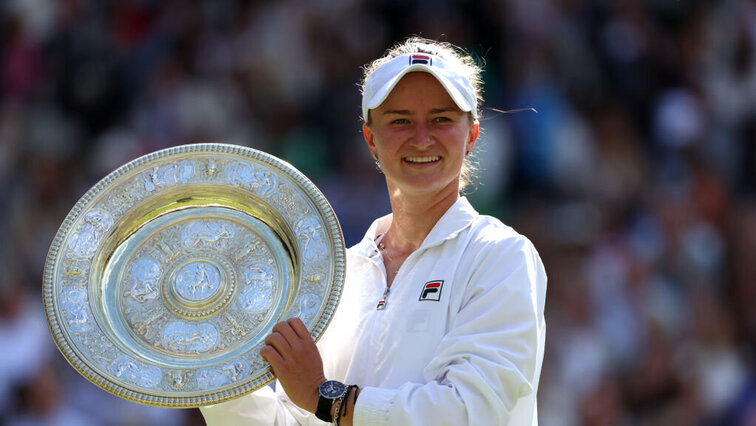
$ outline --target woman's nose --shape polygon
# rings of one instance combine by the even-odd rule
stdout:
[[[412,140],[412,145],[420,149],[424,149],[433,144],[433,138],[430,130],[426,123],[417,123],[414,130],[414,134]]]

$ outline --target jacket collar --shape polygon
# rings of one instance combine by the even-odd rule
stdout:
[[[448,209],[431,230],[420,247],[421,249],[431,247],[439,244],[449,239],[455,238],[461,231],[470,226],[473,220],[479,215],[466,198],[462,196]]]
[[[479,214],[464,196],[461,196],[442,216],[434,226],[421,245],[418,250],[426,249],[439,244],[447,240],[455,237],[463,230],[468,227]],[[377,248],[375,244],[376,232],[380,221],[390,216],[390,214],[375,220],[368,229],[363,238],[354,248],[359,253],[364,256],[369,257],[374,253]]]

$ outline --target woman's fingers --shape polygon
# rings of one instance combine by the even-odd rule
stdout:
[[[321,357],[314,342],[302,321],[296,318],[278,323],[274,326],[270,335],[265,338],[266,346],[260,350],[260,354],[270,365],[279,382],[283,386],[292,402],[309,411],[314,411],[317,405],[317,386],[325,380]]]
[[[276,374],[276,366],[280,365],[284,360],[278,352],[273,346],[267,345],[260,349],[260,354],[264,360],[270,364],[273,371],[274,375]]]
[[[302,339],[310,340],[311,339],[309,331],[304,324],[300,318],[295,317],[288,320],[287,322],[294,332]]]
[[[291,346],[296,345],[301,338],[288,321],[283,321],[276,324],[272,329],[272,333],[278,333],[284,337],[287,343]]]
[[[264,341],[266,345],[276,352],[278,359],[273,359],[278,363],[288,361],[296,361],[300,358],[309,356],[313,351],[317,352],[315,345],[304,323],[298,318],[293,318],[288,320],[277,323]],[[271,364],[271,360],[265,359]]]
[[[273,347],[280,355],[284,356],[291,351],[291,345],[289,341],[284,334],[278,331],[275,331],[275,326],[273,331],[265,338],[264,342],[269,346]]]

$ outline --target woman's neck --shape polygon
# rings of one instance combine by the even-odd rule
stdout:
[[[398,191],[390,189],[389,193],[392,210],[392,220],[379,230],[379,234],[386,233],[386,245],[390,244],[397,251],[408,254],[419,248],[422,243],[443,214],[459,199],[458,191],[445,191],[432,196],[418,197],[408,196]]]

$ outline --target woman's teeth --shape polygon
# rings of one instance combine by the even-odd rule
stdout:
[[[414,157],[405,157],[405,161],[413,163],[426,163],[438,161],[440,160],[440,157],[438,156],[415,157]]]

